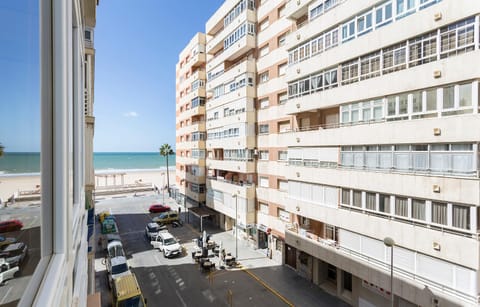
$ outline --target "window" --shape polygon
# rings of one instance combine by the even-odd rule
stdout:
[[[259,211],[264,214],[268,215],[269,213],[269,208],[268,204],[264,203],[259,203]]]
[[[443,93],[443,109],[449,109],[454,108],[455,104],[454,97],[454,86],[447,86],[449,87],[445,87]]]
[[[351,205],[358,207],[362,207],[362,192],[357,190],[354,190],[353,193],[353,204]]]
[[[269,46],[268,44],[264,46],[259,50],[259,57],[263,57],[269,53]]]
[[[267,71],[262,73],[259,76],[259,83],[264,83],[268,81],[269,79],[269,72]]]
[[[290,125],[290,121],[281,121],[283,122],[278,122],[278,129],[279,133],[283,133],[288,132],[291,130]]]
[[[269,21],[268,16],[266,19],[261,22],[260,23],[259,27],[259,31],[264,31],[269,25]]]
[[[263,98],[259,100],[259,105],[261,109],[267,108],[269,105],[269,98],[267,97],[265,98]]]
[[[466,83],[468,84],[463,84],[459,85],[459,106],[462,107],[471,107],[472,105],[472,87],[471,83]]]
[[[392,21],[392,1],[388,1],[382,5],[376,8],[375,14],[376,18],[376,25],[377,27],[383,25],[384,25]]]
[[[452,226],[458,228],[466,229],[470,229],[470,207],[457,205],[453,205],[452,208],[453,212],[452,213]]]
[[[286,39],[287,33],[283,33],[285,34],[280,35],[277,40],[278,46],[279,47],[281,47],[285,45],[286,41]]]
[[[342,204],[349,205],[350,205],[350,190],[348,189],[342,188],[341,190],[342,200]]]
[[[269,160],[269,151],[267,150],[263,150],[259,151],[259,160]]]
[[[408,217],[408,199],[403,197],[395,197],[395,215],[399,216]]]
[[[282,6],[278,8],[278,17],[279,19],[285,16],[285,7],[287,6],[283,5]]]
[[[260,177],[259,182],[260,187],[263,187],[268,188],[269,186],[269,181],[268,177]]]
[[[357,29],[358,35],[361,35],[368,32],[372,30],[373,23],[372,20],[372,11],[369,11],[363,15],[357,17]]]
[[[385,213],[390,214],[390,197],[389,195],[381,194],[379,196],[379,211]]]
[[[280,161],[284,161],[288,160],[288,151],[278,151],[278,160]]]
[[[277,98],[278,100],[278,104],[281,105],[285,104],[286,103],[288,99],[288,95],[287,92],[283,92],[283,93],[278,94]]]
[[[352,292],[352,274],[345,271],[342,271],[343,277],[343,289],[347,291]]]
[[[412,200],[412,218],[414,219],[426,221],[425,213],[426,215],[426,209],[425,200],[413,199]]]
[[[355,19],[352,20],[342,25],[342,41],[344,42],[349,40],[355,37]]]
[[[367,192],[366,195],[366,207],[367,209],[376,211],[376,195],[375,193]]]
[[[337,271],[336,267],[330,264],[327,264],[327,280],[331,282],[336,284],[337,275]]]
[[[336,241],[338,237],[338,229],[334,226],[329,224],[325,224],[325,238],[327,239]]]
[[[289,212],[282,209],[278,208],[278,218],[283,221],[286,222],[290,222],[290,214]]]
[[[267,124],[260,124],[259,127],[259,134],[268,134],[269,132],[269,125]]]
[[[278,180],[278,190],[283,191],[288,191],[288,181],[286,180]]]
[[[447,204],[445,203],[432,202],[432,223],[447,225]]]
[[[283,63],[285,64],[280,64],[278,67],[278,75],[280,76],[285,75],[287,66],[287,63]]]

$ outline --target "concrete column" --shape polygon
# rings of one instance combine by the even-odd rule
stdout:
[[[319,259],[314,257],[313,256],[312,273],[312,280],[314,284],[319,285]]]

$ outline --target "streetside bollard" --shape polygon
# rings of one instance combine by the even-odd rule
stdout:
[[[228,290],[227,291],[227,302],[230,307],[234,306],[233,305],[233,293],[230,289]]]

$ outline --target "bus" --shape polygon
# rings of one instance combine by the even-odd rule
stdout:
[[[114,279],[112,291],[113,291],[113,307],[146,307],[146,299],[144,299],[136,278],[134,274],[130,272],[130,274],[125,275]]]

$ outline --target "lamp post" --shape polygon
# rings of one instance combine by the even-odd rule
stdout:
[[[390,283],[391,301],[391,306],[394,307],[394,303],[393,284],[393,248],[395,244],[395,242],[392,238],[388,237],[385,237],[384,239],[384,243],[386,246],[391,248],[391,253],[390,278]]]
[[[165,179],[165,173],[163,173],[161,174],[162,178],[162,189],[161,187],[162,195],[162,203],[165,204],[164,195],[165,197],[164,193]]]
[[[238,260],[238,192],[234,194],[231,196],[235,198],[235,259]]]

